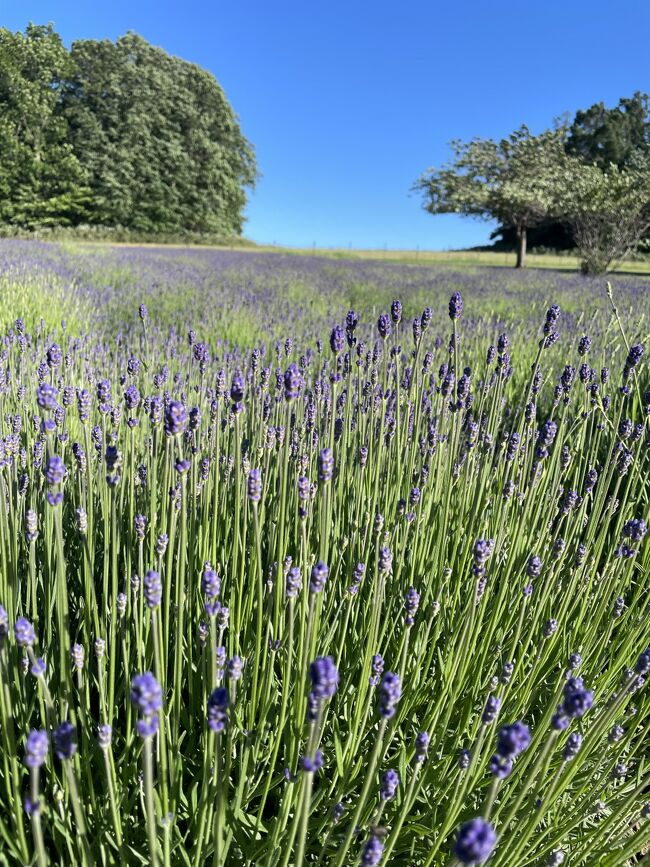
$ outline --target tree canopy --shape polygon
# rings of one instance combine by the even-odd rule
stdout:
[[[514,229],[519,240],[517,265],[521,267],[525,264],[526,231],[556,213],[560,194],[556,165],[564,154],[565,130],[561,128],[533,136],[525,125],[507,137],[499,141],[477,138],[467,142],[455,141],[451,143],[454,159],[448,164],[439,169],[432,168],[425,172],[416,183],[415,188],[423,193],[423,207],[432,214],[455,213],[495,220]]]
[[[0,222],[13,224],[27,228],[46,225],[65,225],[85,217],[89,191],[85,183],[86,175],[68,138],[66,123],[58,111],[61,89],[72,68],[69,54],[52,27],[29,25],[24,34],[0,29]]]
[[[606,270],[638,248],[650,231],[650,142],[649,97],[639,92],[610,110],[600,103],[577,113],[572,125],[561,124],[536,136],[524,126],[499,142],[477,138],[467,142],[451,142],[454,159],[441,168],[428,169],[414,187],[423,194],[423,207],[432,214],[456,213],[499,221],[502,236],[517,239],[517,267],[524,266],[528,231],[537,228],[551,237],[567,237],[581,255],[583,271],[591,273]]]
[[[256,177],[255,156],[220,85],[209,72],[153,46],[133,32],[114,41],[79,40],[67,51],[52,27],[29,26],[23,35],[0,29],[0,222],[30,227],[86,223],[120,227],[141,232],[200,232],[229,235],[242,233],[247,187],[253,187]]]

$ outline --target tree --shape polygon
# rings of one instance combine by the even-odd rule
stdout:
[[[523,126],[508,137],[498,142],[490,139],[474,139],[468,142],[455,141],[451,143],[454,154],[453,161],[439,169],[428,169],[415,184],[415,189],[423,193],[423,207],[432,214],[455,213],[486,219],[496,219],[503,225],[514,229],[517,240],[516,268],[525,267],[528,229],[557,214],[561,191],[558,185],[556,166],[564,154],[566,131],[563,127],[534,136]]]
[[[69,143],[66,120],[58,114],[57,107],[61,85],[71,70],[69,55],[52,26],[36,26],[30,24],[23,34],[0,28],[0,222],[11,223],[31,229],[40,226],[75,222],[84,212],[88,201],[88,190],[85,184],[85,174]]]
[[[621,98],[617,106],[608,110],[602,101],[595,104],[585,111],[578,111],[568,133],[567,142],[567,152],[582,159],[584,162],[597,165],[602,169],[607,169],[612,165],[622,168],[630,164],[640,152],[647,152],[650,146],[649,98],[647,94],[637,92],[630,98]]]
[[[613,164],[604,169],[595,164],[587,164],[574,157],[567,157],[559,169],[564,180],[565,198],[563,207],[566,219],[572,227],[577,247],[582,257],[582,271],[591,274],[602,273],[623,260],[633,252],[650,229],[650,157],[638,154],[630,166],[622,169]]]
[[[73,43],[71,53],[73,71],[62,90],[60,112],[68,124],[74,151],[87,173],[93,196],[92,223],[118,225],[139,231],[195,231],[230,235],[242,232],[246,188],[254,185],[257,172],[252,148],[240,130],[237,118],[215,78],[200,67],[168,54],[131,32],[114,42],[83,40]]]
[[[650,146],[650,99],[645,93],[637,92],[631,97],[620,99],[617,106],[608,109],[602,101],[585,110],[578,110],[572,122],[566,122],[567,129],[566,152],[577,157],[587,164],[594,164],[605,170],[612,164],[620,168],[628,167],[639,154],[648,153]],[[529,244],[557,249],[573,249],[576,245],[570,226],[566,222],[550,219],[542,222],[529,233]],[[500,238],[499,244],[508,248],[517,244],[514,230],[507,226],[499,226],[490,238]]]

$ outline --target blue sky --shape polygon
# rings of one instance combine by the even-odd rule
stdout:
[[[421,0],[296,2],[261,0],[109,0],[103,3],[74,0],[1,0],[0,25],[20,30],[29,22],[53,22],[67,43],[78,38],[114,38],[130,29],[167,50],[212,70],[240,117],[244,133],[254,143],[262,176],[249,204],[246,234],[256,241],[296,245],[445,249],[485,243],[491,225],[454,216],[429,217],[408,189],[423,169],[447,160],[449,139],[504,135],[524,122],[536,132],[551,124],[554,117],[602,100],[611,105],[637,90],[650,90],[647,40],[650,24],[648,0],[547,0],[543,3],[476,0],[438,2]]]

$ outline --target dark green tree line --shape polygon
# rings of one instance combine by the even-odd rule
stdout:
[[[79,40],[67,51],[53,28],[29,26],[23,35],[0,29],[0,221],[33,229],[45,225],[93,224],[103,226],[118,226],[138,232],[192,232],[230,235],[242,233],[247,187],[253,187],[256,176],[255,156],[221,87],[208,71],[166,53],[132,32],[113,41]]]

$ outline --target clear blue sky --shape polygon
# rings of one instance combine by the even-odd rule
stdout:
[[[549,0],[545,2],[397,0],[311,0],[46,0],[0,0],[0,25],[15,29],[52,20],[67,44],[78,38],[114,38],[130,29],[170,52],[206,67],[215,74],[240,117],[244,132],[255,145],[262,176],[248,206],[247,235],[257,241],[301,245],[445,249],[487,242],[490,225],[453,216],[430,217],[408,189],[420,172],[447,159],[449,139],[504,135],[524,122],[536,132],[551,124],[554,117],[602,100],[611,105],[637,90],[650,90],[648,55],[650,4],[645,0]]]

